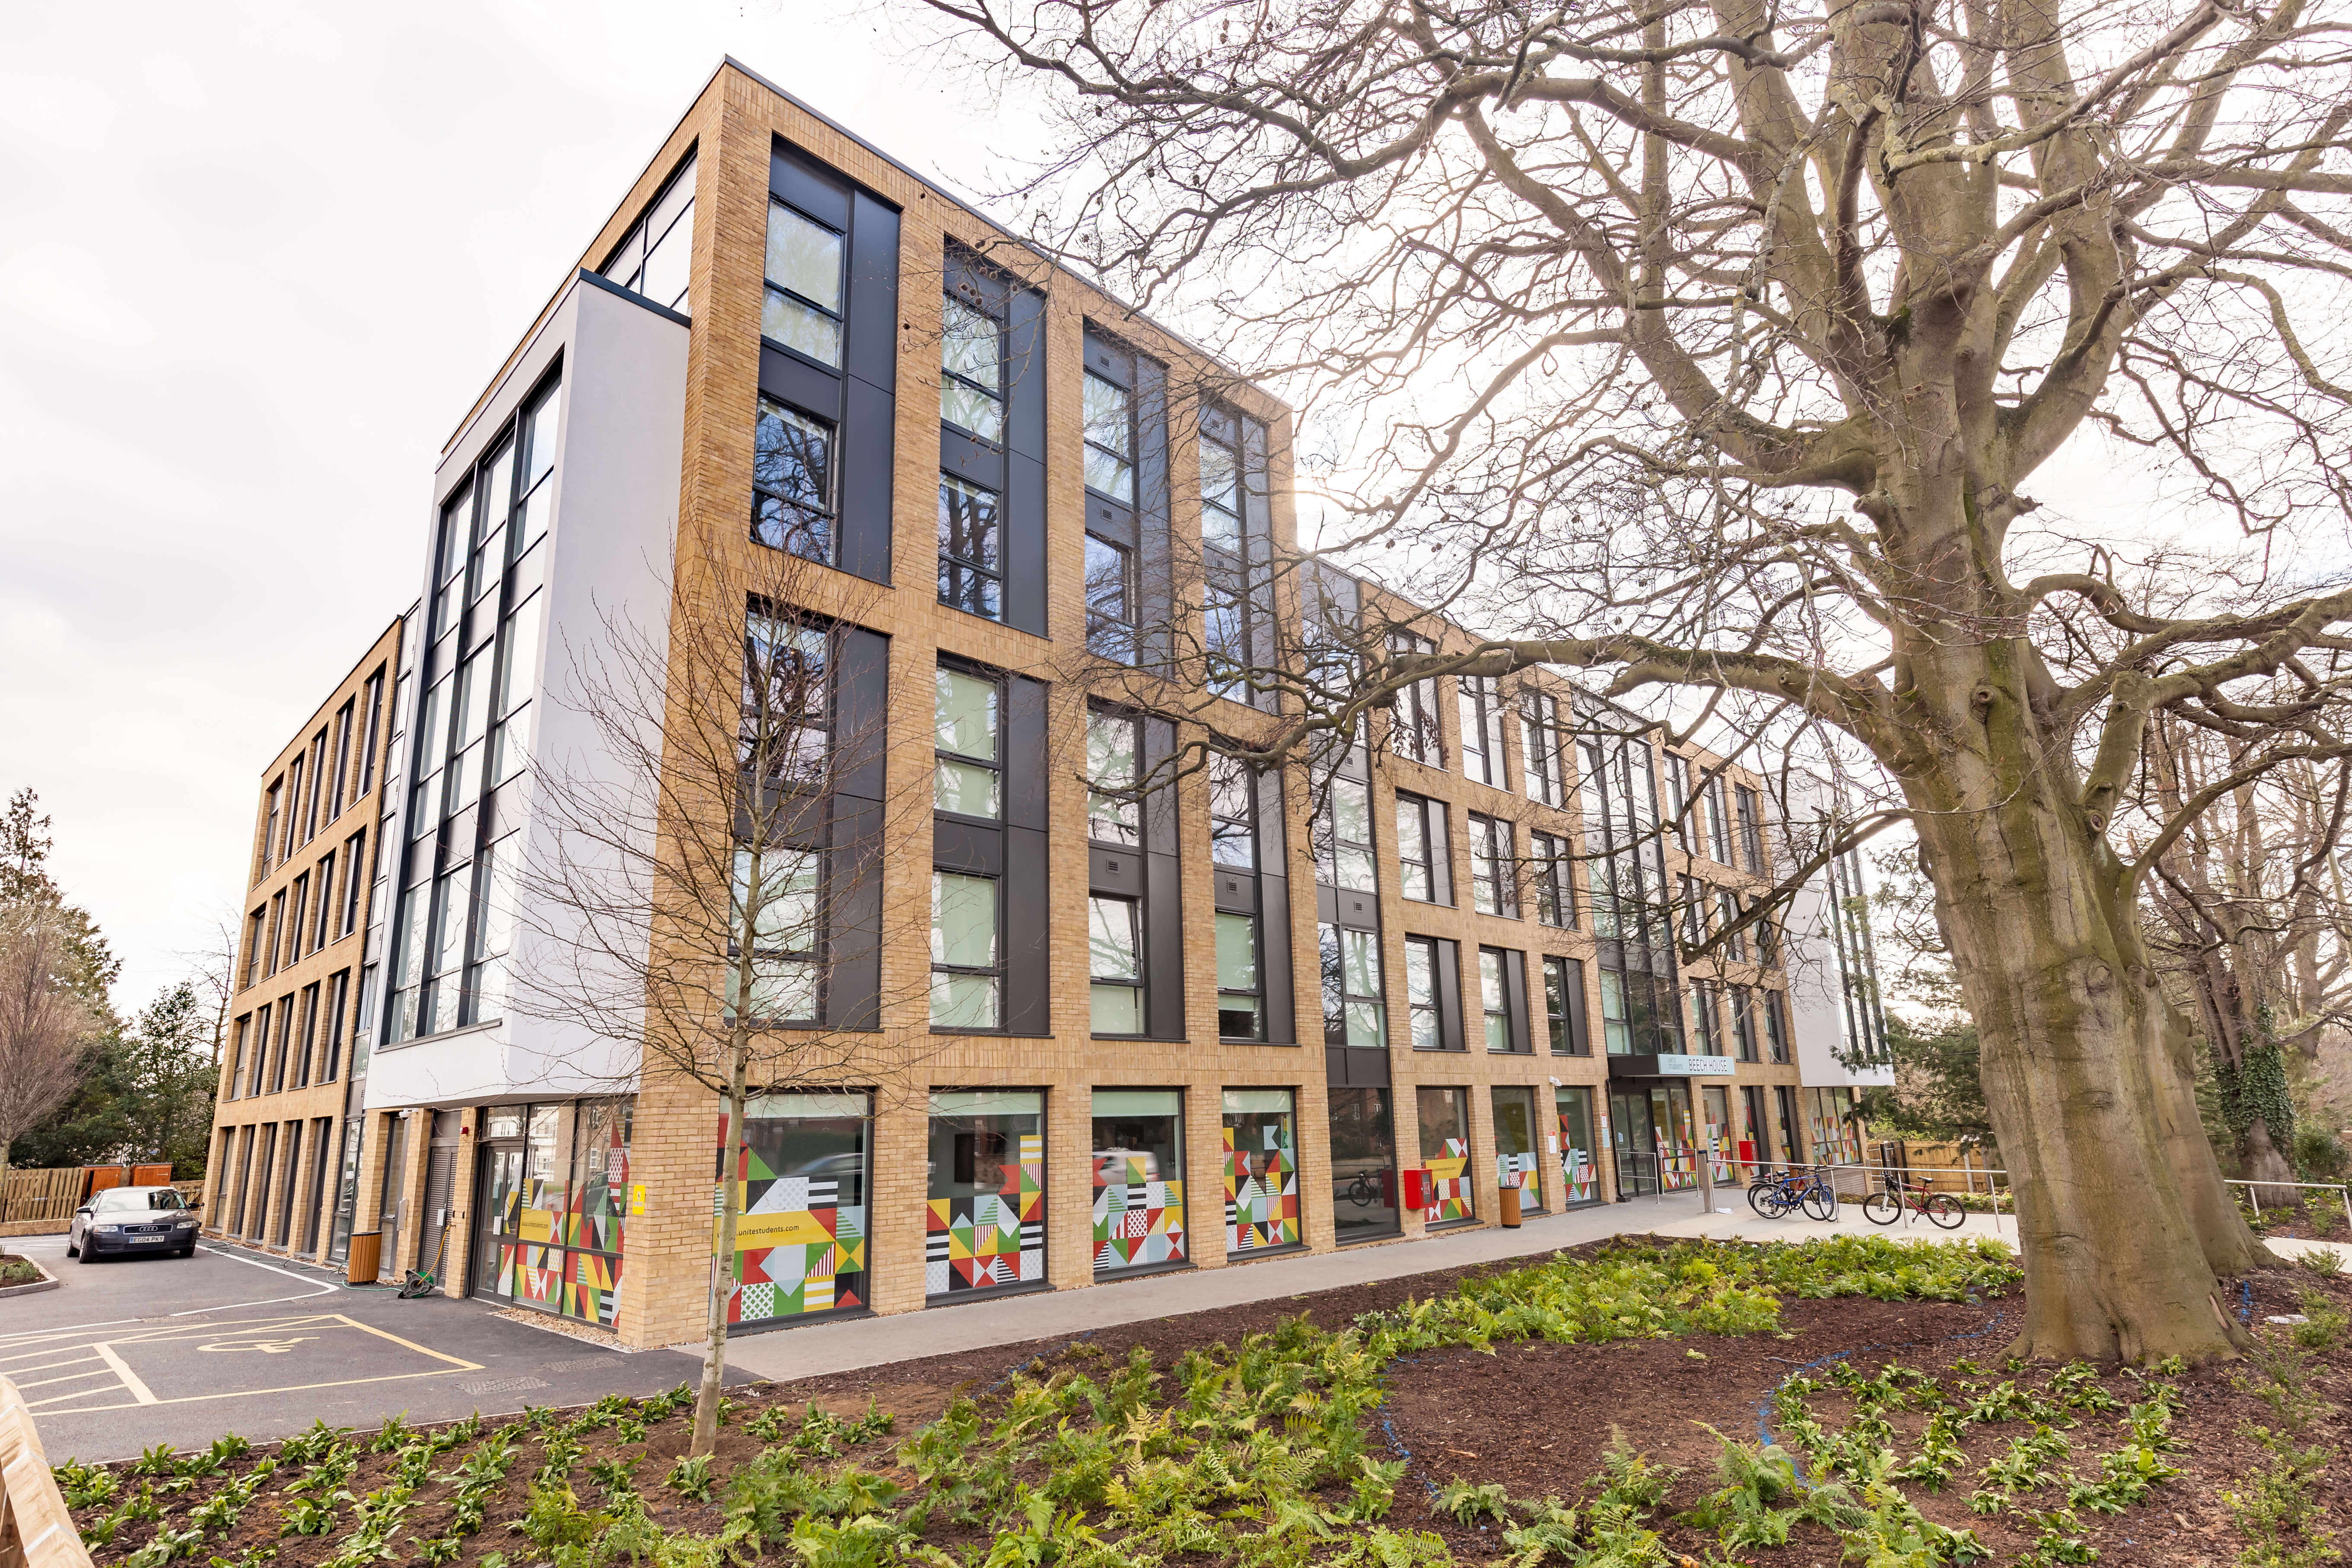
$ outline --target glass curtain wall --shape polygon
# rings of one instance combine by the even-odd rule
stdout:
[[[1402,1226],[1395,1176],[1395,1149],[1389,1089],[1381,1088],[1334,1088],[1330,1089],[1331,1160],[1336,1238],[1342,1243],[1397,1234]]]

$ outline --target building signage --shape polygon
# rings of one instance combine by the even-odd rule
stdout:
[[[1736,1066],[1732,1058],[1722,1056],[1661,1054],[1655,1058],[1658,1076],[1699,1077],[1727,1077],[1735,1075]]]

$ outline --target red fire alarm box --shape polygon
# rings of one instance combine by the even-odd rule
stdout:
[[[1425,1167],[1407,1167],[1402,1171],[1403,1207],[1409,1209],[1424,1209],[1433,1205],[1433,1182],[1430,1169]]]

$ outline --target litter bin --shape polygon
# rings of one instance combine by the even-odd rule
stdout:
[[[380,1272],[382,1255],[382,1231],[374,1230],[366,1232],[354,1232],[350,1237],[346,1279],[352,1285],[374,1284]]]
[[[1504,1186],[1499,1189],[1499,1203],[1498,1209],[1500,1225],[1507,1228],[1517,1228],[1522,1225],[1521,1202],[1521,1189],[1517,1186]]]

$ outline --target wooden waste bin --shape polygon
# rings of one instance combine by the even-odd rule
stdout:
[[[376,1282],[381,1269],[382,1247],[382,1231],[354,1232],[350,1238],[346,1279],[349,1284],[369,1284]]]
[[[1504,1186],[1499,1189],[1499,1218],[1501,1226],[1507,1228],[1517,1228],[1522,1225],[1521,1191],[1517,1186]]]

